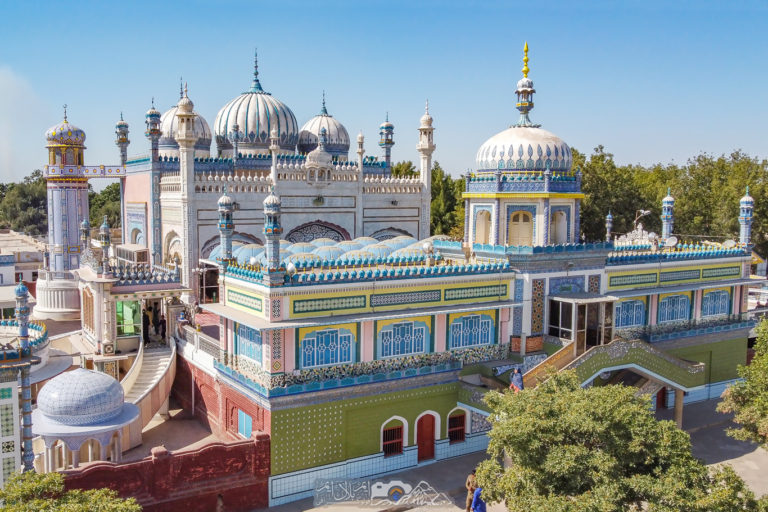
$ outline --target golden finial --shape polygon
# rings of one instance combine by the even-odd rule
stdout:
[[[527,42],[526,40],[524,47],[524,57],[523,59],[524,65],[522,69],[523,76],[527,78],[528,72],[529,72],[528,61],[529,61],[528,54],[528,47]]]

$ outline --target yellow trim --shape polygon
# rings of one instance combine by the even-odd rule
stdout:
[[[493,309],[494,310],[485,310],[468,312],[452,313],[448,314],[448,324],[449,326],[456,320],[466,316],[475,315],[486,315],[491,317],[495,323],[497,310]]]
[[[658,295],[658,300],[660,301],[665,298],[667,297],[674,296],[687,296],[691,301],[692,297],[692,291],[680,291],[676,292],[670,292]]]
[[[646,306],[647,308],[648,304],[648,296],[646,295],[643,295],[639,296],[622,298],[621,300],[617,301],[617,305],[628,301],[639,301],[643,302]]]
[[[730,297],[732,294],[732,287],[714,287],[716,288],[711,288],[703,289],[702,292],[702,297],[708,293],[710,293],[716,291],[724,291],[728,292]]]
[[[376,339],[380,333],[382,329],[390,325],[403,322],[418,321],[425,323],[428,329],[431,331],[431,316],[421,316],[417,317],[399,318],[394,319],[378,320],[377,325]]]
[[[558,198],[567,199],[581,199],[585,198],[585,193],[557,193],[545,192],[523,193],[498,192],[496,193],[470,193],[464,192],[462,194],[462,198],[467,199],[475,198],[492,199],[515,198],[545,198],[554,199]]]
[[[320,331],[335,329],[346,329],[351,333],[355,343],[357,343],[357,323],[345,323],[341,324],[338,324],[310,327],[299,328],[298,338],[300,346],[307,335]]]

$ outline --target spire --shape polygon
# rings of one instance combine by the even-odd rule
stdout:
[[[321,115],[328,115],[328,113],[326,107],[325,94],[325,90],[323,90],[322,95],[322,102]]]
[[[429,115],[429,102],[427,98],[425,106],[425,114]]]
[[[257,49],[255,49],[254,58],[254,76],[251,89],[251,92],[264,92],[258,78],[258,62]]]
[[[123,117],[123,113],[121,110],[120,117],[120,121],[124,121]]]
[[[151,100],[151,106],[153,110],[155,107],[154,101],[154,97],[152,97]]]
[[[67,122],[67,104],[65,104],[63,105],[64,115],[64,121]]]
[[[528,66],[529,57],[528,59],[528,47],[527,42],[526,40],[524,47],[524,56],[523,60],[524,64],[522,70],[523,75],[526,79],[530,70]]]
[[[183,97],[188,97],[188,85],[185,81],[183,91]]]
[[[180,100],[184,95],[184,86],[183,77],[180,76],[180,90],[179,88],[180,94]]]

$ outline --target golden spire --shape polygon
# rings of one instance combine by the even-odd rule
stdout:
[[[528,63],[529,60],[528,55],[528,47],[527,42],[526,40],[524,47],[524,57],[523,59],[524,65],[522,69],[523,76],[527,78],[528,72],[529,72]]]

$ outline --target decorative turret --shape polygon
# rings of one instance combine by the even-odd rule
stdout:
[[[274,186],[263,202],[265,219],[264,224],[266,268],[267,279],[270,284],[280,284],[283,282],[284,270],[280,268],[280,238],[282,233],[281,218],[281,199],[274,193]]]
[[[153,97],[151,107],[147,112],[145,116],[145,123],[146,127],[145,136],[150,140],[151,148],[151,157],[154,162],[158,159],[159,151],[158,145],[160,137],[162,136],[161,123],[161,114],[155,107]]]
[[[106,214],[103,218],[103,222],[99,229],[99,239],[102,250],[102,265],[103,273],[106,274],[110,273],[109,258],[109,254],[111,243],[111,231]]]
[[[520,113],[520,118],[514,126],[536,127],[540,126],[532,123],[529,117],[529,113],[534,107],[533,96],[535,92],[532,80],[528,78],[529,69],[528,64],[528,46],[526,41],[524,48],[524,57],[523,59],[524,65],[522,69],[523,77],[517,84],[517,88],[515,92],[517,96],[516,108]]]
[[[233,162],[236,163],[239,157],[239,143],[243,140],[244,136],[243,132],[240,129],[239,125],[236,123],[232,126],[232,130],[228,133],[227,137],[229,141],[233,147]]]
[[[234,230],[233,216],[234,206],[234,201],[227,193],[226,186],[224,192],[218,201],[218,210],[219,218],[218,227],[220,235],[220,241],[221,249],[220,253],[222,262],[228,261],[232,259],[232,237]]]
[[[749,245],[751,241],[751,231],[753,218],[754,200],[749,194],[749,188],[747,185],[745,194],[740,201],[740,213],[739,217],[740,231],[739,243],[743,245]]]
[[[128,123],[124,121],[122,112],[121,111],[120,118],[115,127],[116,138],[115,142],[120,151],[120,157],[121,165],[125,165],[127,161],[127,152],[130,141],[128,137],[129,133],[129,128]]]
[[[182,295],[182,300],[188,303],[193,303],[197,301],[198,290],[194,270],[198,263],[197,242],[196,212],[193,206],[194,190],[195,162],[195,145],[200,135],[195,127],[198,116],[194,111],[194,104],[188,96],[188,89],[185,83],[183,95],[177,104],[176,119],[176,130],[174,135],[179,147],[180,195],[182,214],[183,233],[181,234],[182,242],[181,281],[183,286],[191,291]]]
[[[363,163],[365,151],[364,146],[364,136],[361,130],[357,136],[357,142],[358,146],[357,150],[358,160],[358,164],[359,172],[362,173],[363,171]]]
[[[662,239],[665,240],[672,236],[672,232],[674,223],[674,208],[675,200],[671,195],[671,190],[669,187],[667,191],[667,196],[662,199],[662,212],[661,216],[662,224]]]
[[[387,112],[386,121],[380,125],[380,137],[379,146],[383,148],[387,172],[391,171],[391,148],[395,143],[393,139],[394,129],[394,125],[389,121]]]
[[[16,301],[15,316],[18,323],[18,333],[20,348],[23,350],[29,348],[29,337],[28,328],[30,311],[28,305],[28,290],[26,286],[23,282],[19,282],[15,289],[15,299]]]
[[[431,183],[431,163],[432,155],[436,147],[433,140],[433,119],[429,112],[429,104],[427,100],[425,107],[425,112],[420,121],[419,134],[419,142],[417,149],[421,157],[421,165],[420,174],[422,184],[426,187],[430,187]]]
[[[276,128],[272,128],[270,136],[270,144],[269,148],[271,153],[271,165],[270,176],[272,183],[272,187],[277,187],[277,153],[279,149],[278,138],[278,131]]]
[[[83,219],[80,225],[80,239],[82,247],[82,251],[85,252],[90,246],[90,224],[88,219]]]
[[[610,242],[611,240],[611,235],[613,224],[613,217],[611,213],[610,214],[610,210],[606,217],[605,221],[606,233],[606,239],[605,237],[606,242]]]

